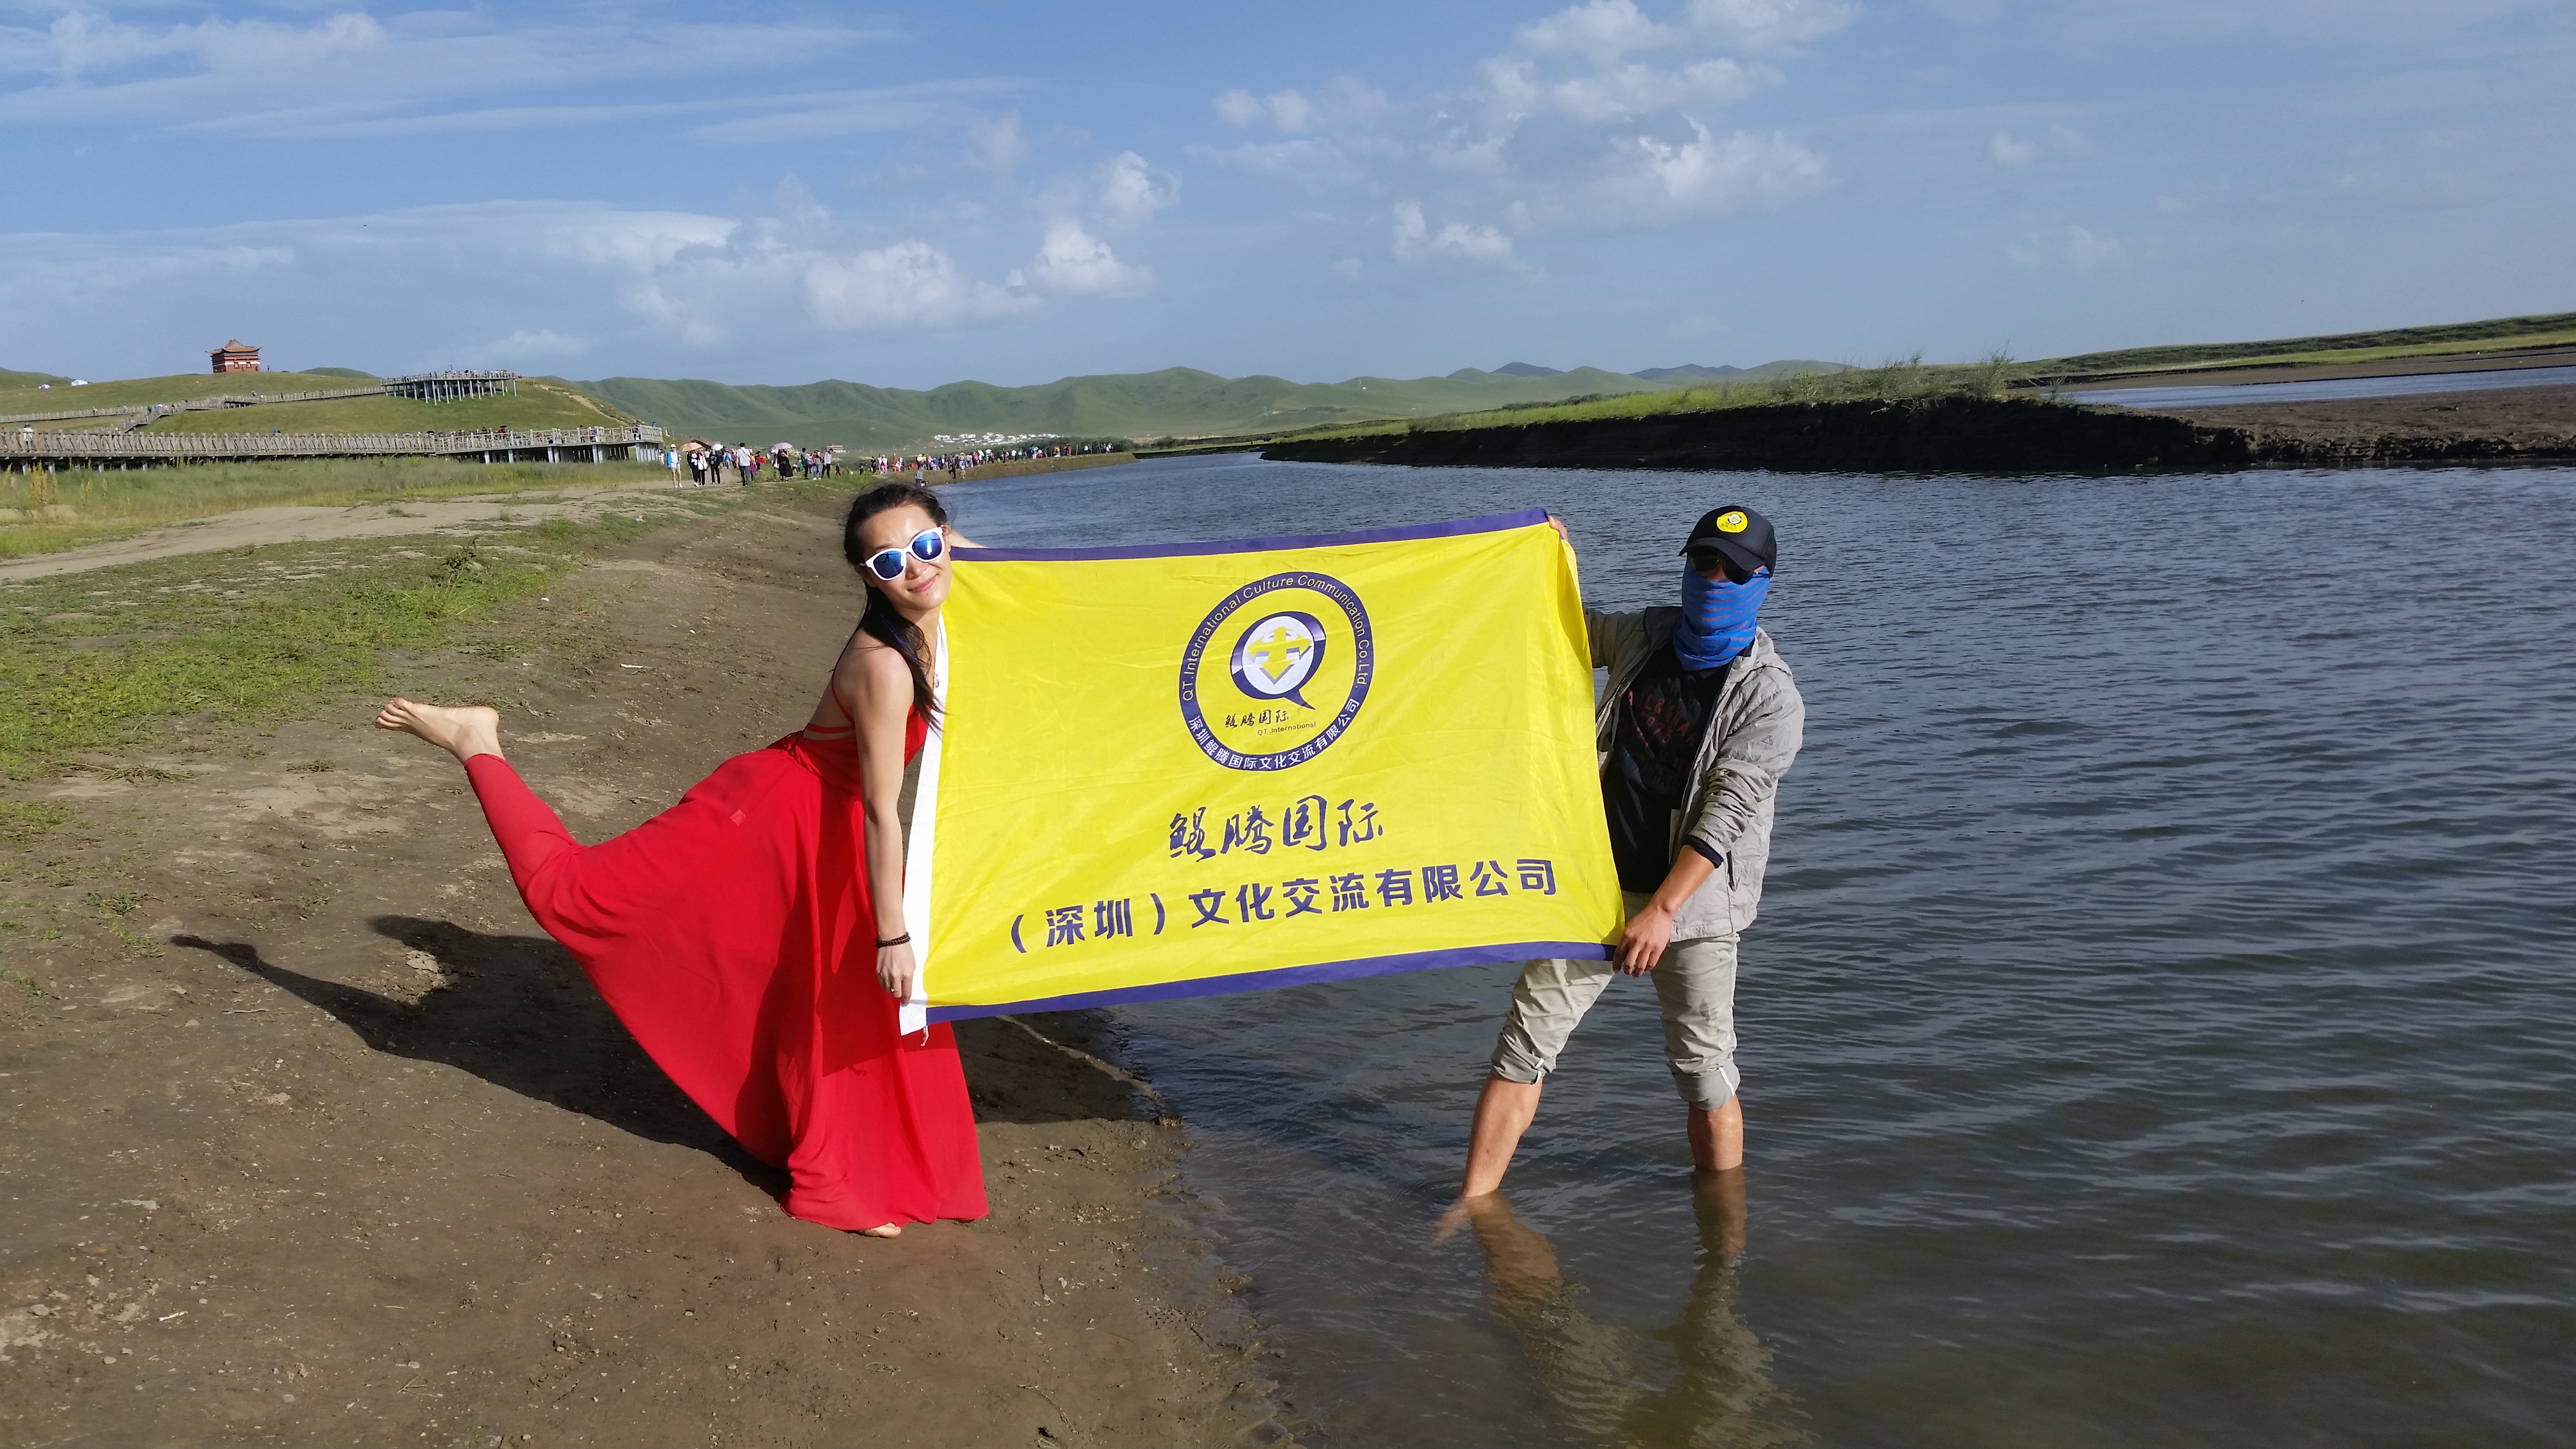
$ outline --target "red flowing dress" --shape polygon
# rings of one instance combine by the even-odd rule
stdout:
[[[907,1039],[899,1030],[896,1001],[878,984],[857,753],[846,736],[827,742],[797,734],[727,761],[669,810],[615,838],[584,848],[499,755],[475,755],[465,767],[524,901],[536,921],[568,949],[627,1029],[676,1084],[753,1155],[792,1174],[784,1208],[796,1217],[852,1231],[894,1222],[981,1218],[988,1212],[970,1102],[951,1028],[942,1023]],[[920,751],[928,726],[917,713],[907,727],[906,758]]]

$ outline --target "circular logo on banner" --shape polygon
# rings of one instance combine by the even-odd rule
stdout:
[[[1288,572],[1257,579],[1229,593],[1197,626],[1182,657],[1179,684],[1180,713],[1195,743],[1211,760],[1232,770],[1269,771],[1290,768],[1318,755],[1344,733],[1364,703],[1374,672],[1374,644],[1367,612],[1352,589],[1334,577],[1314,572]]]

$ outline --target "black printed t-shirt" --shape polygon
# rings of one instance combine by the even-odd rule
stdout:
[[[1674,816],[1685,806],[1694,767],[1716,702],[1732,663],[1697,672],[1684,668],[1669,643],[1647,661],[1622,698],[1602,781],[1613,860],[1623,890],[1648,894],[1661,886],[1674,860]]]

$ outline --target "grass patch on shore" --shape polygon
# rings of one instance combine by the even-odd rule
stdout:
[[[734,500],[689,498],[590,528],[564,524],[486,534],[470,540],[404,538],[237,549],[0,586],[0,773],[17,779],[75,768],[79,753],[162,740],[175,722],[222,727],[296,716],[322,700],[382,689],[389,651],[458,648],[499,655],[517,649],[496,627],[503,612],[546,591],[551,580],[589,561],[596,546],[734,507]],[[45,829],[52,821],[16,813],[0,821],[11,833]],[[198,733],[190,748],[213,747]]]
[[[2542,314],[2420,327],[2230,343],[2192,343],[2124,349],[2048,359],[2030,365],[2031,375],[2044,378],[2205,368],[2355,362],[2404,357],[2432,357],[2464,353],[2576,343],[2576,313]]]
[[[486,464],[444,458],[290,460],[116,469],[60,468],[0,476],[0,559],[46,553],[254,507],[295,505],[344,507],[366,502],[393,502],[668,482],[668,472],[657,463]]]
[[[250,433],[386,433],[467,432],[504,426],[519,430],[627,426],[632,417],[563,385],[523,378],[516,394],[476,397],[437,403],[391,395],[273,404],[172,414],[139,430],[147,435]]]

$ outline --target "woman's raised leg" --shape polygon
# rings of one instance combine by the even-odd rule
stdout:
[[[377,727],[407,732],[449,751],[464,767],[517,886],[541,924],[552,931],[557,923],[549,907],[551,894],[532,891],[542,868],[564,856],[581,854],[583,848],[552,810],[523,783],[500,753],[496,711],[487,707],[426,705],[396,697],[377,715]]]

